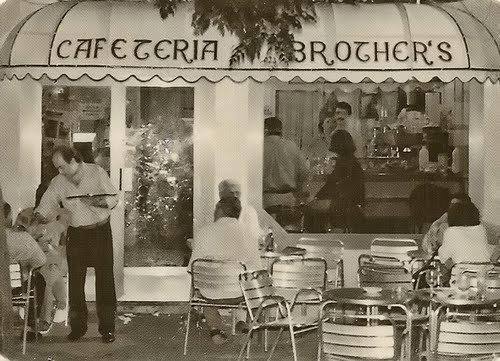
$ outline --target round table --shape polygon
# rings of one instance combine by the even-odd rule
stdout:
[[[396,290],[383,289],[379,292],[368,292],[363,288],[338,288],[334,289],[328,290],[323,293],[323,300],[333,300],[340,304],[347,304],[347,303],[366,306],[387,306],[393,304],[405,305],[411,302],[414,298],[413,291],[409,291],[403,290],[399,292]]]
[[[435,353],[437,348],[437,337],[439,321],[438,319],[440,310],[444,307],[452,307],[483,308],[488,306],[497,307],[500,303],[500,291],[486,291],[482,297],[459,290],[455,288],[443,287],[432,289],[421,289],[414,292],[415,299],[418,300],[429,303],[429,318],[430,340],[430,348],[432,353]]]

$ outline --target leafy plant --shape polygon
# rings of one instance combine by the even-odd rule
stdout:
[[[316,21],[315,3],[344,3],[354,5],[358,3],[391,3],[416,2],[416,0],[322,0],[316,1],[312,0],[194,0],[194,12],[192,20],[192,25],[196,35],[204,34],[210,26],[218,29],[222,35],[226,33],[236,35],[240,42],[233,50],[229,63],[233,66],[247,59],[251,62],[261,58],[261,49],[265,49],[266,53],[263,58],[264,62],[273,64],[282,63],[288,63],[294,59],[294,36],[293,32],[302,28],[303,24]],[[179,4],[187,0],[155,0],[155,4],[159,9],[160,16],[164,19],[174,14]],[[434,0],[434,2],[450,2],[456,0]],[[432,0],[421,0],[423,2]]]

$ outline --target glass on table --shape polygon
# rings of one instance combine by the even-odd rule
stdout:
[[[469,290],[470,286],[470,279],[466,272],[462,272],[458,278],[457,283],[457,288],[461,291],[463,292],[467,292]]]
[[[431,294],[435,293],[434,292],[434,288],[438,286],[439,284],[439,271],[434,267],[432,267],[426,271],[426,281],[430,288]]]

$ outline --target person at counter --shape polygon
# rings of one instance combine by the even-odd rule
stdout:
[[[311,169],[315,170],[318,174],[329,173],[333,170],[333,153],[330,151],[331,137],[336,127],[336,124],[332,116],[327,116],[325,117],[321,117],[318,124],[319,135],[313,139],[313,141],[307,151],[307,156]]]
[[[297,198],[303,197],[303,189],[309,176],[309,172],[305,157],[297,145],[293,141],[282,138],[282,123],[280,119],[276,117],[269,117],[265,119],[264,129],[265,133],[264,140],[263,183],[263,208],[270,214],[280,214],[280,210],[283,206],[288,207],[294,206],[297,202]]]
[[[352,232],[360,231],[363,220],[362,206],[365,200],[365,191],[363,170],[354,155],[356,147],[350,134],[345,130],[338,130],[333,133],[332,137],[330,150],[337,155],[335,169],[329,174],[325,184],[316,195],[314,199],[310,202],[306,211],[305,225],[309,232],[318,232],[317,225],[314,225],[321,216],[326,214],[331,227],[338,227],[346,229]]]
[[[363,136],[361,121],[357,118],[352,117],[352,108],[350,104],[346,102],[338,102],[335,109],[334,118],[334,122],[336,126],[335,130],[344,130],[348,132],[351,136],[355,145],[355,151],[354,155],[358,158],[360,157],[364,157],[364,150],[365,146]]]

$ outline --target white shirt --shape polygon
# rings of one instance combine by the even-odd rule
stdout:
[[[455,226],[447,228],[443,237],[443,243],[438,252],[440,260],[444,262],[450,258],[452,259],[453,263],[468,262],[489,262],[490,254],[490,248],[487,242],[486,230],[482,224],[475,226]]]
[[[201,228],[194,240],[191,262],[199,258],[222,259],[240,261],[244,263],[248,269],[260,269],[261,264],[260,257],[258,239],[250,234],[242,224],[236,218],[222,217],[215,222],[207,225]]]
[[[306,180],[308,176],[308,169],[305,157],[294,142],[275,135],[264,136],[263,188],[264,192],[268,192],[274,190],[280,191],[287,190],[293,191],[300,190],[303,184]]]
[[[243,227],[245,227],[248,233],[252,238],[256,238],[258,239],[264,235],[264,232],[260,226],[258,216],[256,210],[252,206],[248,205],[242,205],[240,214],[239,221]]]
[[[8,251],[11,263],[25,262],[33,268],[37,268],[45,264],[46,260],[46,257],[39,245],[28,232],[14,230],[10,228],[6,228],[5,230],[7,246],[7,251]]]
[[[104,221],[109,218],[111,209],[117,204],[118,200],[117,196],[106,197],[108,208],[89,206],[84,203],[79,199],[67,199],[68,196],[90,194],[98,194],[105,193],[112,194],[117,192],[111,182],[109,177],[105,170],[96,164],[82,163],[82,177],[80,183],[77,185],[70,181],[63,175],[59,174],[53,178],[44,194],[36,211],[46,218],[50,219],[55,218],[54,214],[58,212],[61,202],[65,210],[69,210],[70,216],[70,226],[75,227],[91,225],[100,222]]]

